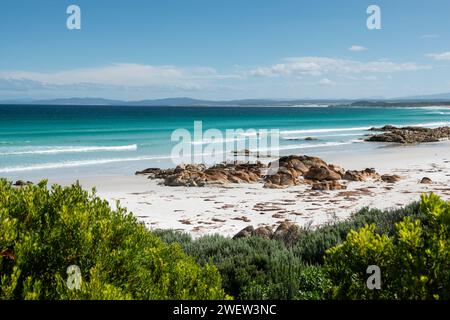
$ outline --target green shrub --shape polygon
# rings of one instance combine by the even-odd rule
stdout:
[[[111,210],[107,202],[85,191],[77,184],[65,188],[55,185],[49,191],[45,181],[38,185],[15,188],[5,180],[0,180],[0,299],[220,299],[227,298],[221,286],[221,278],[215,267],[207,262],[200,267],[194,260],[186,255],[178,244],[167,245],[123,209]],[[67,275],[66,270],[69,265],[78,265],[82,274],[82,285],[80,290],[69,290],[66,284]]]
[[[377,233],[391,235],[394,233],[394,228],[395,224],[407,216],[424,221],[428,218],[419,210],[419,206],[416,202],[403,208],[394,210],[381,210],[364,208],[351,215],[351,217],[347,220],[328,225],[312,230],[301,229],[297,242],[293,247],[294,255],[311,264],[322,264],[326,250],[344,241],[348,233],[352,230],[359,229],[368,224],[375,224]]]
[[[327,273],[322,266],[326,250],[345,241],[347,234],[353,229],[359,229],[370,223],[375,224],[377,232],[388,235],[393,235],[395,231],[395,223],[400,221],[407,216],[426,222],[427,217],[419,208],[418,202],[401,209],[384,211],[365,208],[353,214],[348,220],[324,226],[314,230],[300,229],[297,242],[292,246],[286,246],[282,241],[268,240],[257,237],[238,239],[232,239],[219,236],[206,236],[193,241],[189,235],[171,230],[160,230],[154,232],[168,243],[180,243],[186,253],[194,257],[199,263],[204,264],[211,261],[216,265],[222,276],[222,285],[226,292],[240,299],[326,299],[331,297],[331,283]]]
[[[161,230],[154,232],[168,243],[181,243],[186,253],[196,258],[199,263],[204,264],[212,261],[221,273],[223,286],[226,292],[240,299],[323,299],[327,290],[327,283],[324,279],[324,274],[319,267],[308,267],[288,248],[281,241],[268,240],[258,237],[231,239],[216,235],[212,236],[205,236],[195,240],[186,234],[169,230]],[[316,282],[312,280],[312,272],[316,272],[320,277]]]
[[[395,224],[395,232],[391,235],[377,233],[375,225],[367,225],[359,230],[350,232],[343,243],[328,250],[325,261],[327,270],[331,278],[333,287],[334,297],[342,299],[450,299],[450,203],[442,200],[434,194],[422,195],[419,212],[426,217],[425,221],[411,217],[404,218],[401,222]],[[377,265],[381,270],[381,276],[382,286],[381,290],[369,290],[366,285],[367,275],[366,270],[369,265]]]
[[[322,266],[309,266],[301,270],[299,277],[299,290],[296,299],[307,300],[319,300],[326,299],[330,298],[331,286],[331,282],[326,272]]]

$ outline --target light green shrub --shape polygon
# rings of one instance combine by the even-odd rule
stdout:
[[[83,190],[78,184],[64,188],[56,185],[48,189],[45,181],[38,185],[15,188],[8,181],[0,180],[0,299],[223,299],[227,297],[221,287],[221,278],[215,267],[207,263],[200,267],[192,258],[187,256],[178,244],[167,245],[123,209],[112,210],[107,202]],[[82,274],[82,286],[80,290],[69,290],[65,282],[67,277],[66,269],[71,265],[78,265]]]
[[[391,236],[377,234],[375,225],[368,225],[358,231],[352,231],[348,234],[345,242],[328,250],[325,261],[327,270],[333,283],[334,297],[344,299],[450,299],[450,203],[444,201],[434,194],[422,195],[419,211],[428,218],[422,221],[408,217],[395,225],[395,233]],[[367,274],[366,270],[369,265],[378,265],[381,270],[382,290],[369,290],[366,285]]]

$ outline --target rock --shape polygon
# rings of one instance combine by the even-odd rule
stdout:
[[[289,186],[297,185],[298,184],[298,180],[293,175],[285,173],[279,173],[275,175],[266,176],[265,178],[266,184],[265,182],[264,188],[273,188],[271,189],[279,188],[283,188]]]
[[[214,184],[222,185],[230,183],[255,183],[263,179],[265,188],[282,188],[299,184],[301,178],[304,178],[316,181],[329,180],[339,180],[344,173],[343,169],[337,166],[332,165],[328,166],[326,162],[317,157],[291,155],[282,157],[276,162],[272,162],[269,166],[267,171],[267,166],[259,162],[255,163],[245,163],[237,161],[221,163],[207,168],[202,164],[182,164],[173,169],[148,168],[144,170],[135,172],[138,175],[147,175],[149,179],[163,179],[163,184],[167,186],[177,186],[200,187],[207,185]]]
[[[182,164],[180,165],[179,165],[175,168],[174,173],[178,173],[187,171],[190,172],[203,172],[206,168],[207,167],[203,164]]]
[[[299,236],[300,227],[291,222],[285,221],[278,226],[278,227],[274,233],[272,239],[279,240],[277,241],[282,241],[288,246],[290,246],[294,245],[297,241]]]
[[[233,239],[244,238],[246,238],[252,236],[253,232],[255,231],[253,227],[254,226],[249,226],[247,227],[246,227],[240,231],[234,236],[233,235]]]
[[[337,173],[341,176],[345,176],[344,175],[346,171],[341,167],[333,164],[329,164],[328,167],[331,170]]]
[[[386,174],[381,176],[381,180],[388,183],[395,183],[401,180],[402,178],[400,176],[393,174],[395,175],[388,175]]]
[[[8,249],[4,250],[4,251],[0,253],[0,257],[4,257],[2,258],[13,260],[13,261],[16,260],[16,257],[14,253],[11,249]]]
[[[431,179],[427,177],[423,177],[420,182],[422,184],[431,184],[432,182],[432,180]]]
[[[248,157],[265,158],[269,158],[273,156],[268,152],[263,153],[259,151],[252,151],[248,149],[244,149],[242,150],[235,150],[230,152],[235,156],[233,157],[243,156]]]
[[[381,128],[372,128],[371,131],[381,131],[385,133],[372,135],[365,139],[365,141],[385,142],[394,143],[409,144],[418,143],[437,142],[443,139],[450,139],[450,127],[429,128],[417,127],[404,127],[400,128],[392,126],[385,126]]]
[[[17,180],[13,185],[19,187],[25,186],[28,185],[33,184],[32,182],[28,181],[24,182],[26,181],[21,180]]]
[[[153,175],[161,173],[162,169],[158,168],[148,168],[141,171],[137,171],[136,170],[135,175]]]
[[[163,184],[167,186],[177,186],[200,187],[210,184],[217,184],[221,185],[229,183],[252,183],[257,182],[262,178],[263,171],[266,167],[265,165],[259,162],[255,163],[243,163],[236,161],[231,163],[221,163],[208,168],[202,164],[195,164],[179,165],[174,169],[170,169],[164,170],[156,168],[150,168],[136,173],[139,174],[147,174],[150,179],[163,179]]]
[[[326,180],[339,180],[341,179],[341,175],[336,172],[332,170],[327,166],[323,166],[319,167],[315,166],[311,166],[309,170],[304,176],[304,178],[308,179],[321,181]]]
[[[312,137],[307,137],[303,140],[308,141],[313,141],[320,140],[318,138]]]
[[[236,150],[232,151],[232,154],[235,156],[251,156],[249,155],[253,154],[250,150],[246,149],[242,150]]]
[[[312,188],[312,190],[324,191],[337,190],[343,190],[347,188],[347,186],[342,184],[337,181],[321,181],[323,182],[319,182],[313,183]]]
[[[269,164],[269,169],[267,174],[264,178],[265,184],[264,188],[274,188],[298,185],[301,177],[305,177],[305,174],[311,170],[311,167],[323,167],[328,168],[327,163],[318,157],[300,156],[290,155],[292,156],[285,156],[280,158],[277,163],[273,163]],[[331,179],[337,178],[336,172],[325,169],[326,171],[325,175]]]
[[[169,169],[149,168],[141,171],[137,171],[136,174],[148,175],[148,179],[162,179],[165,186],[173,186],[202,187],[208,185],[224,185],[234,183],[251,183],[264,182],[264,188],[280,189],[301,184],[311,184],[313,190],[341,190],[346,188],[345,184],[331,182],[340,180],[359,181],[365,181],[369,179],[380,179],[380,175],[372,168],[367,168],[361,171],[353,170],[346,170],[334,164],[329,164],[317,157],[291,155],[282,157],[276,162],[270,163],[268,167],[260,162],[252,163],[237,161],[220,163],[207,168],[202,164],[195,164],[179,165],[173,169]],[[384,177],[385,181],[395,181],[395,177]]]
[[[372,127],[372,128],[368,130],[370,131],[391,131],[397,129],[397,127],[390,125],[386,125],[380,128]]]
[[[378,173],[376,173],[375,169],[371,168],[367,168],[364,170],[359,171],[357,170],[347,170],[343,176],[344,181],[345,180],[354,181],[365,181],[369,179],[379,179],[380,177]]]
[[[252,236],[257,236],[267,240],[271,239],[273,235],[273,231],[271,227],[267,226],[257,227],[252,233]]]

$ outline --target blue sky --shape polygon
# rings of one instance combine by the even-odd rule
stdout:
[[[183,96],[208,99],[268,98],[338,98],[393,97],[450,92],[450,2],[446,0],[424,1],[376,1],[354,0],[339,1],[329,0],[304,1],[300,0],[127,0],[39,0],[1,0],[0,5],[0,99],[54,98],[59,97],[98,97],[131,100]],[[76,3],[81,9],[81,30],[67,30],[66,25],[66,7]],[[370,30],[366,28],[367,6],[375,4],[381,8],[382,30]]]

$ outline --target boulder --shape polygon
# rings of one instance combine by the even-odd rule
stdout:
[[[167,186],[177,186],[200,187],[210,184],[217,184],[221,185],[229,183],[252,183],[257,182],[261,179],[265,165],[259,162],[255,163],[243,163],[236,161],[231,163],[221,163],[208,168],[202,164],[195,164],[179,165],[174,169],[168,169],[164,170],[156,168],[151,168],[135,173],[138,174],[147,174],[149,179],[163,179],[163,184]]]
[[[297,242],[299,235],[300,230],[299,226],[294,224],[294,223],[286,221],[283,221],[278,227],[274,233],[272,239],[273,239],[284,242],[287,246],[291,246],[295,244]]]
[[[369,179],[379,179],[380,177],[378,173],[376,173],[375,169],[371,168],[367,168],[364,170],[359,171],[357,170],[347,170],[343,176],[344,181],[345,180],[354,181],[365,181]]]
[[[254,231],[254,230],[253,226],[248,226],[246,227],[240,231],[234,236],[233,235],[233,239],[244,238],[251,237]]]
[[[328,167],[331,170],[339,174],[341,177],[344,176],[344,175],[346,171],[341,167],[333,164],[329,164]]]
[[[18,180],[12,185],[19,187],[25,186],[28,185],[33,184],[33,183],[29,181]]]
[[[450,139],[450,127],[429,128],[408,126],[399,128],[394,126],[385,126],[381,128],[372,128],[371,131],[381,131],[384,133],[372,135],[365,139],[365,141],[383,142],[396,143],[407,144],[422,143],[433,142],[437,142],[443,139]]]
[[[332,170],[327,166],[323,166],[319,167],[315,166],[311,166],[309,170],[304,176],[304,178],[308,179],[321,181],[325,180],[329,181],[330,180],[340,180],[342,176],[338,173]]]
[[[290,174],[284,173],[280,173],[278,174],[267,176],[265,177],[265,181],[264,188],[282,188],[290,186],[297,185],[299,182],[297,178]]]
[[[319,177],[330,180],[335,180],[340,179],[339,173],[333,170],[329,169],[327,163],[318,157],[300,156],[290,155],[292,156],[285,156],[280,158],[277,163],[273,163],[269,164],[269,169],[267,174],[264,178],[266,188],[274,188],[291,186],[300,184],[300,178],[303,177],[308,179],[307,175]],[[323,167],[325,169],[319,169]]]
[[[161,173],[162,169],[158,168],[148,168],[141,171],[137,171],[136,170],[135,175],[153,175]]]
[[[432,180],[431,179],[427,177],[423,177],[420,182],[422,184],[431,184],[432,182]]]
[[[402,178],[398,175],[390,175],[386,174],[381,176],[381,180],[388,183],[395,183],[401,180]]]
[[[343,190],[347,188],[347,186],[342,184],[337,181],[323,181],[319,182],[313,183],[312,188],[312,190],[323,191],[339,190]]]
[[[206,168],[207,167],[203,164],[180,164],[175,168],[174,173],[186,172],[203,172]]]
[[[271,227],[267,226],[257,227],[252,233],[252,236],[257,236],[268,240],[272,238],[273,234],[273,231]]]

